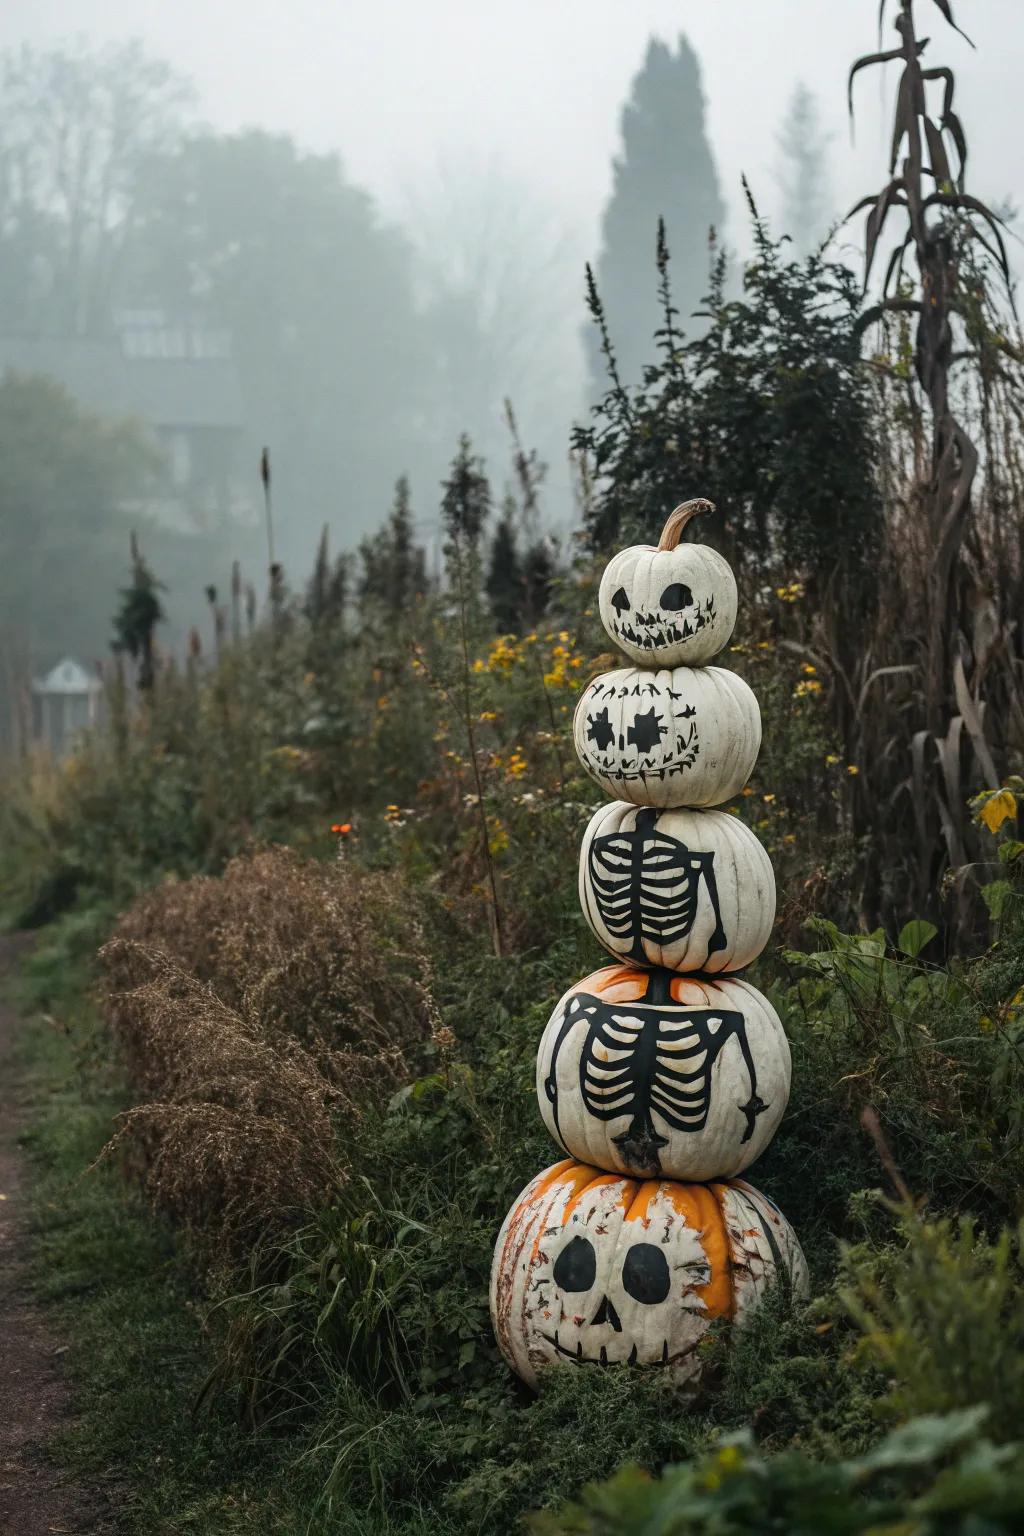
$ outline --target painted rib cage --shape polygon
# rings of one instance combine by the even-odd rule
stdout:
[[[733,1009],[679,1006],[663,998],[651,999],[651,991],[662,992],[668,972],[652,972],[646,1001],[609,1003],[588,992],[570,993],[551,1051],[543,1091],[552,1107],[555,1135],[568,1150],[560,1122],[558,1055],[576,1025],[586,1027],[578,1060],[578,1091],[587,1113],[598,1121],[623,1122],[623,1129],[611,1138],[630,1165],[660,1168],[660,1149],[670,1144],[658,1125],[683,1133],[703,1132],[711,1113],[713,1069],[727,1041],[736,1038],[746,1070],[750,1097],[736,1105],[746,1125],[739,1145],[751,1140],[757,1116],[770,1107],[758,1095],[756,1071],[743,1012]]]
[[[633,1124],[624,1136],[635,1135],[642,1126],[649,1134],[655,1134],[651,1114],[656,1113],[668,1126],[686,1133],[704,1129],[710,1112],[712,1067],[727,1039],[744,1031],[743,1015],[734,1011],[691,1008],[654,1013],[651,1009],[631,1010],[628,1005],[608,1005],[584,994],[574,999],[570,1011],[578,1009],[588,1016],[588,1036],[580,1063],[580,1089],[587,1108],[596,1118],[607,1121],[629,1116]]]
[[[589,851],[589,876],[600,916],[613,940],[630,945],[629,955],[642,962],[646,960],[645,942],[667,948],[690,934],[696,918],[702,878],[706,882],[716,918],[716,929],[709,946],[709,953],[725,946],[713,874],[714,852],[693,852],[682,841],[656,831],[656,814],[644,810],[637,816],[635,830],[613,833],[594,839]]]
[[[704,1130],[711,1107],[711,1073],[708,1068],[708,1036],[698,1021],[691,1017],[678,1021],[668,1017],[646,1020],[622,1008],[599,1007],[580,1065],[580,1086],[586,1106],[597,1120],[616,1120],[622,1115],[646,1117],[653,1110],[675,1130]],[[719,1024],[726,1015],[718,1015]]]

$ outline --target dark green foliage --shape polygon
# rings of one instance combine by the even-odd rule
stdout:
[[[154,575],[142,554],[137,538],[133,533],[131,540],[131,584],[120,592],[120,605],[114,617],[114,649],[128,654],[137,665],[137,685],[142,692],[151,689],[154,682],[154,646],[156,627],[165,617],[159,594],[166,589]],[[208,588],[212,603],[216,604],[216,590]]]
[[[586,1489],[582,1499],[557,1515],[537,1517],[529,1527],[539,1536],[693,1536],[768,1536],[881,1536],[885,1532],[935,1536],[1014,1536],[1024,1517],[1024,1449],[1018,1445],[997,1450],[987,1438],[984,1408],[943,1416],[920,1418],[898,1429],[863,1458],[824,1466],[796,1450],[767,1460],[759,1454],[749,1433],[729,1438],[718,1449],[690,1463],[670,1468],[655,1482],[635,1468],[626,1468],[606,1483]]]
[[[456,455],[451,464],[448,477],[442,487],[441,517],[447,540],[446,551],[449,558],[477,558],[484,527],[491,508],[491,492],[482,461],[473,452],[469,437],[462,434]]]
[[[526,593],[525,577],[520,560],[514,522],[515,502],[507,497],[490,546],[489,561],[485,587],[494,623],[499,633],[518,633],[522,630]]]
[[[314,633],[339,630],[344,626],[349,593],[349,564],[345,556],[338,556],[332,564],[329,554],[328,530],[325,525],[319,544],[313,572],[308,585],[304,607],[304,613]]]
[[[413,603],[425,596],[428,589],[425,551],[415,543],[408,478],[401,476],[396,484],[394,501],[389,517],[377,533],[363,542],[360,547],[361,572],[358,583],[358,597],[365,611],[385,616],[389,624],[408,629]]]
[[[675,51],[661,40],[652,39],[621,118],[622,149],[613,166],[613,189],[602,220],[602,246],[595,270],[623,380],[639,385],[650,356],[649,343],[659,321],[651,264],[659,220],[663,220],[675,255],[677,296],[686,327],[706,290],[710,239],[723,222],[725,210],[704,122],[704,103],[698,58],[684,36],[679,37]],[[596,343],[591,346],[591,397],[601,397],[603,370]]]
[[[548,609],[558,572],[554,549],[548,540],[538,539],[527,548],[522,559],[524,595],[522,622],[524,628],[531,628],[538,624]]]
[[[734,564],[760,585],[774,569],[813,574],[817,595],[841,580],[847,626],[871,604],[868,571],[881,537],[881,504],[873,478],[874,450],[867,377],[861,365],[857,324],[860,302],[856,284],[847,267],[813,254],[800,264],[789,261],[784,243],[773,242],[752,205],[756,254],[744,269],[742,297],[726,299],[724,257],[716,265],[707,306],[710,323],[705,335],[684,344],[677,331],[675,303],[669,291],[669,251],[658,242],[664,315],[658,337],[659,359],[639,390],[627,391],[614,381],[598,410],[594,426],[577,432],[576,443],[592,456],[597,491],[586,518],[591,546],[604,551],[636,537],[652,540],[672,506],[697,488],[719,508],[715,535]],[[591,307],[600,321],[597,294],[591,293]]]
[[[864,1335],[859,1351],[864,1362],[884,1372],[890,1386],[883,1406],[896,1419],[929,1413],[946,1413],[986,1403],[990,1411],[986,1429],[997,1442],[1018,1438],[1024,1421],[1024,1302],[1023,1225],[999,1232],[989,1243],[969,1218],[926,1222],[907,1205],[900,1212],[899,1241],[880,1248],[865,1242],[846,1252],[840,1297]]]

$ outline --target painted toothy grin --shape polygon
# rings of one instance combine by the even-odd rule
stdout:
[[[604,778],[622,782],[652,779],[662,780],[681,774],[693,766],[700,752],[696,721],[692,721],[686,731],[677,731],[675,744],[677,756],[670,763],[658,762],[653,758],[639,755],[634,759],[621,756],[622,740],[619,740],[620,753],[614,757],[606,751],[603,755],[588,752],[587,759]],[[641,734],[641,727],[646,725],[647,716],[637,716],[636,724],[629,731],[631,745],[648,745],[647,737]],[[606,722],[599,716],[591,721],[587,736],[600,749],[602,739],[601,728]]]
[[[578,1365],[595,1364],[604,1367],[622,1365],[641,1370],[662,1368],[677,1363],[692,1354],[697,1345],[690,1346],[673,1355],[669,1354],[668,1341],[664,1340],[660,1359],[639,1361],[637,1344],[633,1344],[628,1356],[619,1358],[610,1358],[606,1346],[602,1346],[597,1356],[585,1355],[581,1341],[574,1350],[563,1345],[556,1330],[554,1335],[542,1331],[541,1337],[555,1349],[559,1355]]]
[[[611,621],[610,629],[614,639],[644,650],[656,650],[691,639],[713,623],[716,619],[715,602],[712,595],[701,608],[696,609],[692,619],[666,621],[660,614],[637,612],[632,622],[619,616]]]

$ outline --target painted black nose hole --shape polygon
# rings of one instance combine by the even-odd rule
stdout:
[[[592,1287],[596,1276],[596,1257],[594,1248],[589,1240],[577,1235],[560,1252],[553,1266],[553,1278],[560,1289],[572,1292],[586,1291]]]
[[[620,1319],[611,1301],[605,1295],[598,1310],[592,1320],[592,1324],[608,1323],[617,1333],[622,1331]]]
[[[660,606],[663,610],[672,611],[677,611],[692,605],[693,600],[691,591],[685,584],[676,582],[669,585],[662,594],[660,601]]]
[[[658,1246],[648,1243],[633,1244],[627,1253],[623,1267],[623,1285],[628,1294],[642,1304],[656,1304],[665,1300],[669,1293],[671,1284],[668,1264],[663,1250]]]
[[[620,587],[614,594],[611,599],[611,603],[619,616],[630,608],[629,598],[624,588]]]

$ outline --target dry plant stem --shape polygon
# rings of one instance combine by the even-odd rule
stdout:
[[[713,513],[716,509],[714,504],[703,498],[697,498],[675,508],[666,521],[657,548],[662,551],[671,551],[677,547],[683,530],[692,518],[702,513]]]
[[[543,664],[537,656],[536,661],[551,727],[554,750],[558,766],[559,779],[558,788],[559,795],[563,792],[565,780],[565,766],[560,744],[559,728],[554,711],[554,705],[545,679]]]
[[[479,768],[471,705],[471,685],[466,602],[463,578],[463,558],[461,549],[457,547],[455,565],[457,575],[461,649],[463,694],[462,711],[476,788],[478,813],[480,821],[484,856],[491,895],[492,919],[491,923],[493,948],[496,957],[501,958],[503,954],[503,940],[501,916],[493,858],[491,853],[483,786]]]
[[[271,475],[269,449],[264,447],[262,451],[260,463],[260,471],[264,494],[265,516],[268,551],[268,568],[272,573],[275,563],[271,486]]]
[[[861,1125],[872,1139],[880,1160],[900,1198],[911,1212],[915,1207],[915,1203],[899,1169],[883,1132],[877,1112],[872,1106],[866,1106],[860,1115]]]

